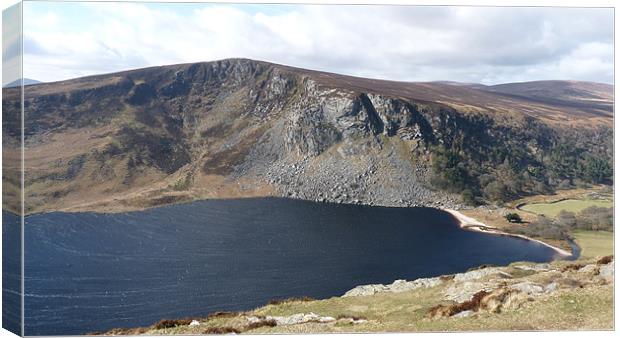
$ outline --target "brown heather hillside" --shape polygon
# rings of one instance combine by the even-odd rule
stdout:
[[[366,79],[301,69],[245,59],[228,60],[147,68],[25,87],[25,192],[27,213],[54,210],[88,210],[111,211],[130,210],[196,199],[277,195],[314,200],[391,205],[459,206],[466,195],[483,202],[552,190],[561,185],[609,182],[612,151],[613,87],[599,84],[559,81],[489,86],[443,82],[411,83]],[[4,209],[18,209],[19,155],[19,88],[7,88],[3,90]]]
[[[613,117],[613,86],[606,84],[589,82],[567,81],[534,81],[536,82],[513,83],[484,87],[483,90],[505,94],[511,97],[522,98],[531,101],[572,108],[575,109],[577,113],[584,112],[595,115],[600,113],[604,116]]]

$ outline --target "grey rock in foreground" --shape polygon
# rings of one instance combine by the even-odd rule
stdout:
[[[550,291],[556,290],[555,289],[555,287],[545,287],[539,284],[527,281],[524,281],[510,286],[511,289],[519,291],[529,295],[534,294],[540,294],[545,292],[545,290]]]
[[[494,267],[485,268],[474,270],[463,273],[459,273],[454,275],[454,280],[458,282],[476,280],[487,276],[494,275],[500,278],[512,278],[512,276],[504,271],[505,268]]]
[[[399,280],[394,281],[393,283],[388,285],[380,284],[363,285],[355,287],[355,288],[345,293],[342,297],[365,296],[383,292],[392,292],[396,293],[414,290],[420,288],[427,288],[439,285],[443,282],[440,277],[436,277],[432,278],[425,278],[417,279],[413,281]]]
[[[614,280],[614,261],[600,267],[599,271],[599,275],[609,282],[613,282]]]
[[[254,316],[250,316],[246,317],[249,323],[257,323],[265,321],[275,321],[276,325],[293,325],[306,323],[310,322],[327,323],[336,321],[336,319],[332,317],[328,316],[321,316],[311,312],[307,314],[301,313],[294,314],[289,316],[267,316],[263,318]]]

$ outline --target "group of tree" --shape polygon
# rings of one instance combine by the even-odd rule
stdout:
[[[525,235],[529,237],[539,237],[547,239],[555,239],[562,240],[570,238],[570,229],[560,224],[554,220],[550,218],[543,216],[539,216],[537,220],[531,222],[525,226],[521,226],[511,229],[512,232],[519,234]]]
[[[522,219],[519,214],[515,213],[507,213],[505,216],[505,217],[508,222],[515,223],[521,223],[522,221]]]
[[[471,119],[464,118],[458,122],[460,129],[447,136],[437,144],[430,147],[433,172],[431,184],[437,188],[461,194],[463,202],[471,205],[481,202],[500,203],[527,195],[549,193],[556,190],[593,184],[612,183],[613,173],[613,131],[606,127],[577,131],[570,129],[553,129],[532,119],[526,119],[525,126],[498,126],[494,120],[481,118]]]
[[[556,239],[565,239],[569,238],[572,231],[577,229],[586,230],[596,230],[613,231],[613,208],[608,208],[591,206],[578,213],[571,212],[563,210],[553,219],[545,216],[539,216],[538,219],[524,226],[514,227],[511,231],[528,236]]]
[[[578,213],[571,212],[564,210],[560,211],[556,218],[556,222],[563,227],[571,229],[596,230],[613,231],[613,208],[608,208],[593,206],[591,206]]]

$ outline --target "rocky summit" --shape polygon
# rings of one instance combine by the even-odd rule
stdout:
[[[277,196],[329,202],[398,206],[430,206],[459,207],[464,189],[473,191],[473,195],[487,199],[485,175],[498,178],[498,166],[509,162],[524,179],[516,194],[537,188],[552,188],[567,178],[549,170],[559,147],[573,141],[601,158],[611,158],[612,86],[579,82],[551,81],[520,85],[485,86],[443,82],[411,83],[366,79],[301,69],[246,59],[229,59],[221,61],[154,67],[24,87],[25,204],[27,213],[50,210],[86,210],[109,211],[131,210],[196,199]],[[19,209],[20,123],[20,88],[3,89],[3,135],[5,172],[4,209]],[[436,160],[442,156],[448,159],[443,167]],[[580,176],[569,176],[569,185]],[[457,156],[451,168],[450,156]],[[467,173],[475,165],[477,173]]]

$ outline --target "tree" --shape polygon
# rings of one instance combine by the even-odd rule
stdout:
[[[611,178],[613,174],[613,170],[609,163],[606,159],[598,157],[594,157],[590,156],[585,161],[583,168],[583,173],[585,178],[591,182],[596,183],[602,183]]]
[[[506,191],[509,195],[517,195],[521,191],[522,185],[522,179],[510,164],[508,156],[503,163],[497,166],[496,173],[497,181],[502,183],[505,187]]]
[[[433,183],[440,188],[446,189],[452,192],[460,192],[466,188],[468,177],[467,170],[463,159],[456,150],[448,149],[441,147],[436,147],[433,156],[433,169],[436,175]]]
[[[580,212],[577,218],[577,227],[581,229],[594,230],[613,230],[613,208],[606,208],[594,206],[590,206]]]
[[[537,194],[546,194],[550,192],[550,190],[544,182],[541,182],[539,181],[535,183],[533,188],[533,192]]]
[[[562,240],[568,238],[568,232],[560,226],[559,226],[550,219],[543,216],[539,216],[537,220],[530,223],[524,227],[514,227],[513,231],[527,236],[538,237],[553,239],[560,239]]]
[[[492,201],[499,202],[504,202],[509,199],[509,195],[508,191],[503,183],[496,181],[492,181],[486,185],[486,186],[483,190],[485,197]]]
[[[506,219],[511,223],[521,223],[522,221],[521,216],[516,213],[507,213],[505,216]]]
[[[464,203],[468,205],[476,205],[476,203],[477,203],[473,192],[469,189],[465,189],[461,194],[461,198],[463,202]]]
[[[564,210],[561,210],[556,217],[557,222],[562,226],[568,228],[572,228],[576,227],[577,223],[577,219],[575,213]]]
[[[564,143],[560,143],[553,149],[551,151],[547,166],[555,178],[563,179],[565,178],[571,180],[575,175],[575,170],[577,167],[577,156],[576,158],[577,147],[571,141],[565,140]]]

